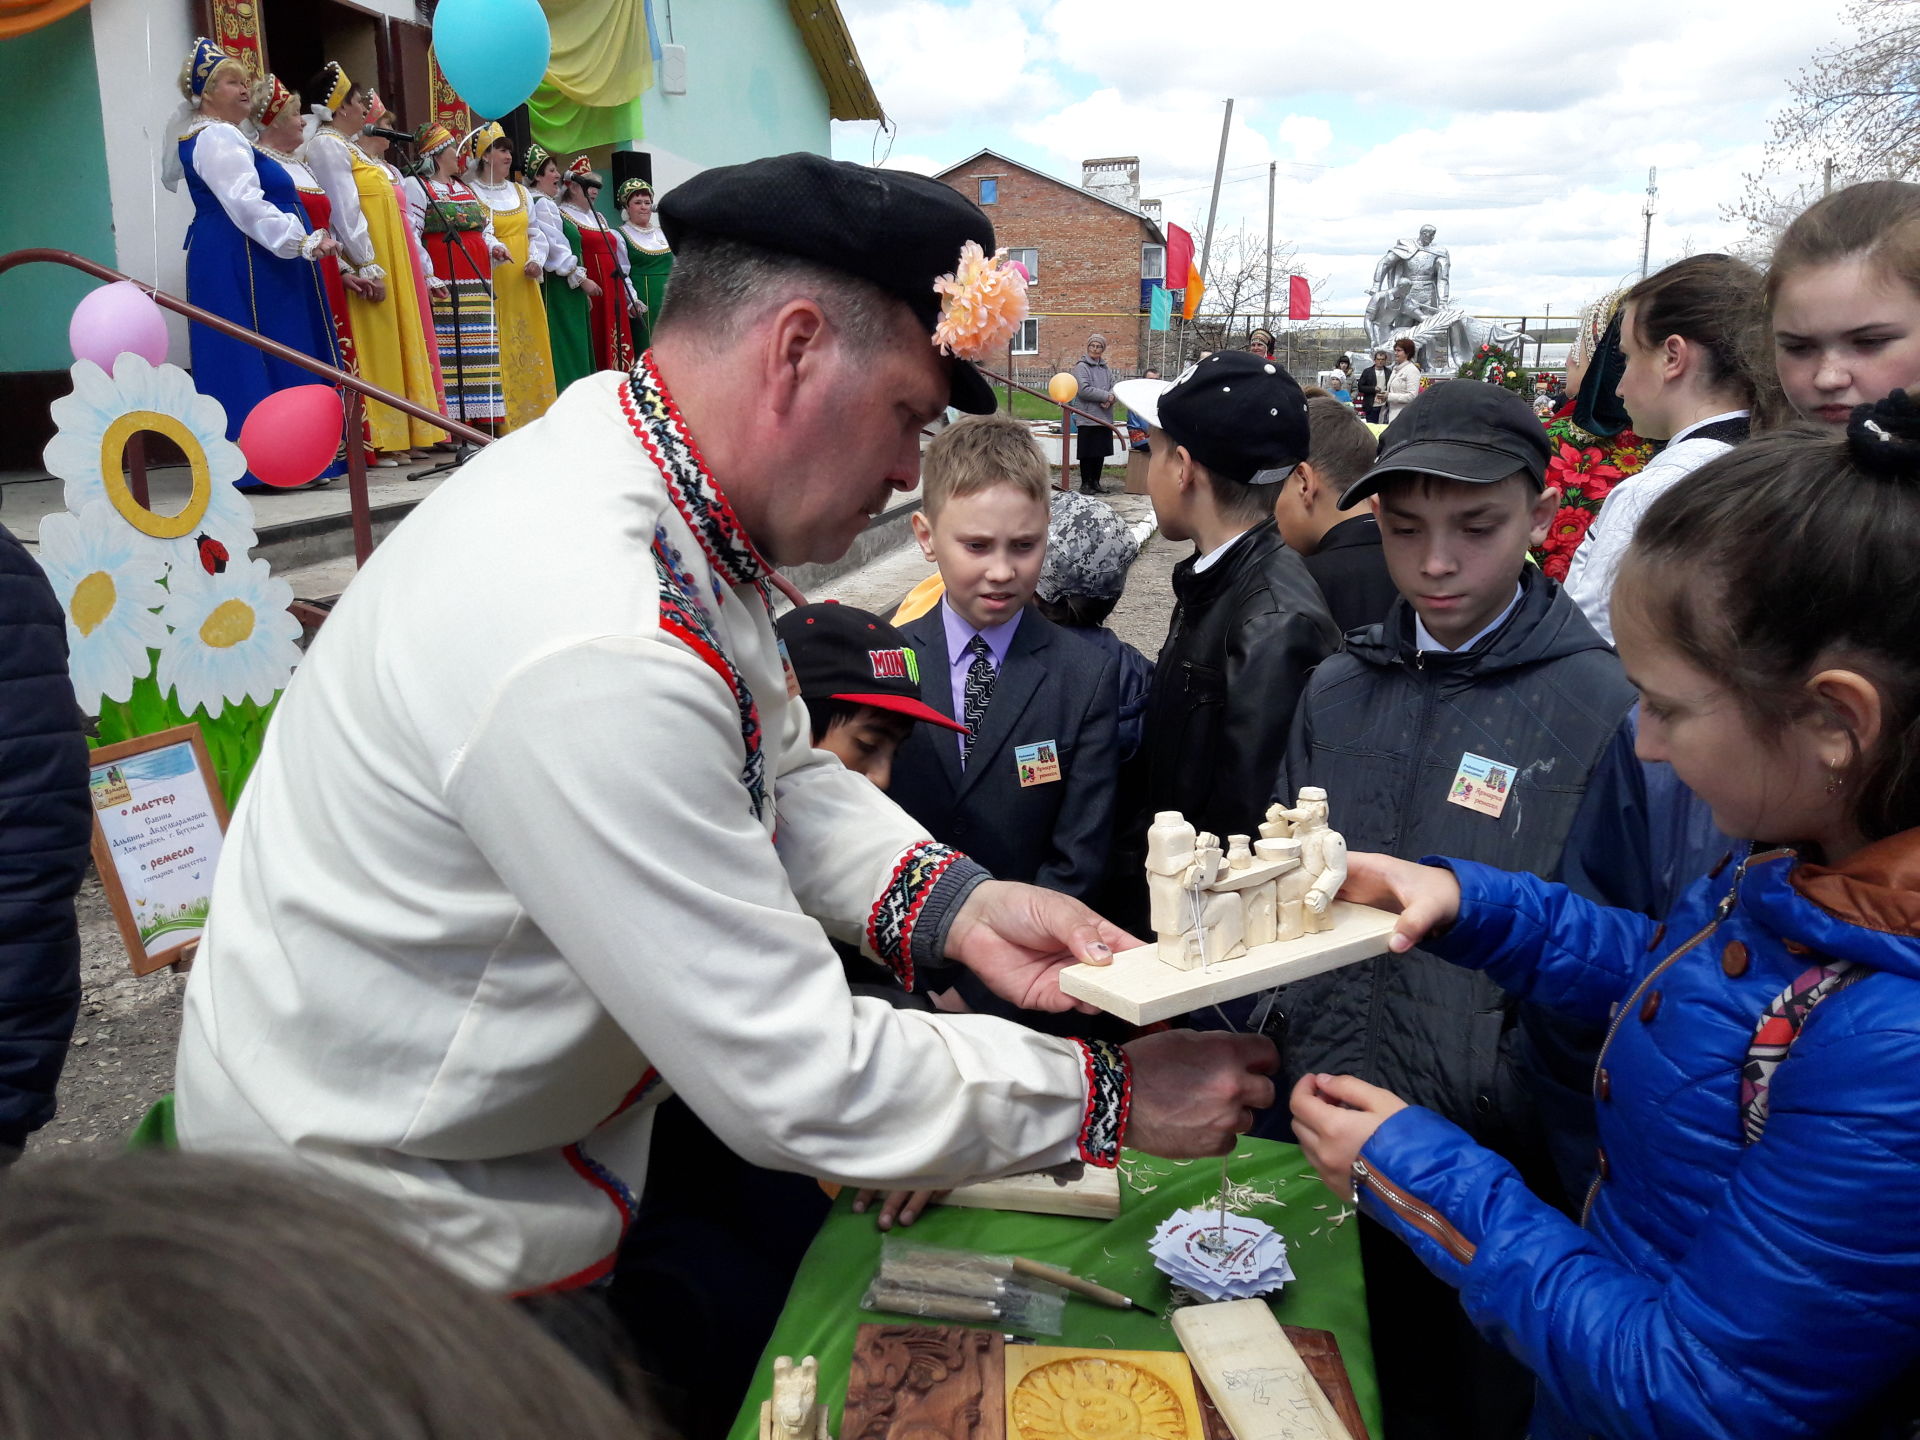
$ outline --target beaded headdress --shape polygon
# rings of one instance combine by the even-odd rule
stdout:
[[[622,182],[615,193],[616,204],[623,209],[634,195],[640,193],[653,194],[653,188],[647,181],[634,177]]]
[[[506,138],[504,129],[496,120],[476,127],[465,136],[462,142],[462,151],[475,163],[497,142]]]
[[[277,76],[269,75],[262,85],[260,101],[254,117],[262,130],[271,126],[277,117],[298,99],[297,94],[288,90]]]
[[[338,61],[328,61],[321,73],[329,79],[326,93],[318,99],[330,111],[337,110],[348,98],[353,91],[350,79]]]
[[[566,168],[565,179],[569,181],[577,181],[597,187],[603,185],[603,179],[597,171],[593,171],[589,157],[583,154],[579,156]]]
[[[380,124],[389,114],[387,106],[374,90],[369,89],[366,93],[366,104],[367,108],[365,124],[370,126]]]
[[[537,177],[540,171],[552,157],[551,153],[537,142],[529,145],[522,159],[522,168],[529,181]]]
[[[416,133],[415,142],[421,160],[428,159],[455,142],[455,138],[445,126],[436,122],[429,122],[420,126]]]
[[[197,100],[203,96],[206,85],[221,64],[229,61],[238,64],[238,60],[205,37],[197,37],[190,56],[188,75],[188,88],[190,99]]]

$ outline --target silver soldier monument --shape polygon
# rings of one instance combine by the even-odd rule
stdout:
[[[1430,374],[1451,374],[1485,342],[1507,345],[1528,342],[1533,338],[1502,324],[1478,320],[1450,300],[1450,251],[1434,244],[1436,226],[1422,225],[1416,241],[1400,239],[1383,255],[1375,267],[1365,313],[1365,324],[1371,349],[1389,349],[1394,340],[1403,336],[1414,340],[1422,367]]]

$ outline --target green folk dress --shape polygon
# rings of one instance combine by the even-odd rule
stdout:
[[[584,278],[587,272],[581,268],[582,248],[580,232],[548,196],[534,196],[534,217],[549,237],[548,270],[541,288],[548,321],[556,390],[563,392],[571,383],[595,371],[590,319],[591,303],[585,291],[572,284],[574,274]],[[552,244],[556,234],[563,237],[566,249],[563,253]]]
[[[630,264],[630,279],[637,295],[647,308],[645,313],[631,318],[636,354],[644,353],[650,343],[651,322],[659,315],[674,257],[658,224],[641,230],[629,222],[621,225],[618,232],[624,240]]]

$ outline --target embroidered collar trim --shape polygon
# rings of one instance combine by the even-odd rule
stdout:
[[[707,556],[716,576],[734,587],[764,581],[770,571],[707,466],[683,418],[654,365],[650,351],[640,357],[621,392],[621,404],[632,429],[663,476],[670,499]]]

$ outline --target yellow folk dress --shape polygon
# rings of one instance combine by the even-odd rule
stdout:
[[[518,183],[482,184],[470,175],[467,183],[492,209],[495,238],[508,248],[511,258],[493,269],[494,298],[506,419],[500,433],[508,432],[542,416],[557,396],[547,315],[539,280],[529,278],[523,269],[530,260],[543,261],[547,239],[530,225],[532,209],[530,193]]]
[[[386,271],[386,299],[376,302],[349,291],[347,301],[362,377],[434,411],[440,408],[427,335],[411,282],[410,244],[395,186],[385,168],[351,145],[354,183],[378,264]],[[428,446],[448,438],[446,432],[376,401],[366,405],[375,449],[387,453]]]

